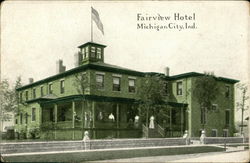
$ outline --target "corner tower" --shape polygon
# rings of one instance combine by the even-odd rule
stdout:
[[[79,46],[78,47],[80,50],[78,54],[79,56],[79,65],[87,64],[93,62],[104,62],[104,49],[106,46],[104,45],[92,42],[88,42]]]

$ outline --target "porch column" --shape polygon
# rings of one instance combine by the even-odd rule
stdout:
[[[76,102],[72,101],[72,122],[73,134],[72,132],[73,135],[72,136],[74,141],[75,137],[75,130],[74,132],[75,124],[75,114],[76,116],[75,109],[75,103]]]
[[[181,107],[181,135],[183,135],[183,107]]]
[[[117,102],[116,107],[116,123],[118,129],[119,127],[119,104]]]
[[[57,119],[58,105],[56,104],[54,104],[54,120],[55,126],[57,123]],[[54,135],[54,139],[57,139],[57,136],[56,133],[57,135],[56,130],[55,128]]]
[[[116,121],[117,129],[119,128],[119,105],[117,102],[116,107]],[[119,131],[117,130],[117,138],[119,138]]]
[[[75,103],[76,102],[72,101],[72,128],[75,128]]]
[[[43,109],[40,105],[39,114],[39,122],[41,126],[42,123],[42,109]]]
[[[172,108],[170,106],[170,128],[169,126],[170,130],[170,135],[172,138]]]
[[[94,129],[95,127],[95,101],[92,101],[92,119],[93,123],[92,121],[93,125],[92,123],[93,138],[95,139],[96,138],[96,134]]]
[[[55,123],[57,123],[57,119],[58,105],[56,104],[54,104],[54,119]]]

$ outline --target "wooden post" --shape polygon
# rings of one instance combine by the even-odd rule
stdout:
[[[172,138],[172,108],[170,106],[170,135]]]
[[[82,120],[82,125],[81,123],[82,127],[82,139],[84,136],[84,122],[85,118],[84,111],[84,101],[81,101],[81,106]]]
[[[76,102],[72,101],[72,122],[73,134],[72,136],[74,141],[75,138],[75,129],[74,131],[75,125],[75,103]]]
[[[181,135],[183,135],[183,107],[181,107]]]
[[[96,136],[95,130],[94,127],[95,129],[95,101],[92,101],[92,121],[93,125],[92,123],[93,135],[94,140]]]
[[[116,125],[117,129],[117,138],[119,138],[119,130],[118,132],[119,126],[119,105],[117,102],[116,107],[116,121],[117,127]]]
[[[57,124],[57,119],[58,105],[56,104],[54,104],[54,115],[55,127]],[[54,135],[54,139],[57,139],[56,133],[56,129],[55,128]]]

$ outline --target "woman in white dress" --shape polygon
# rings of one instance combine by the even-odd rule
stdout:
[[[151,116],[150,119],[149,127],[150,129],[154,129],[155,128],[154,125],[154,116]]]

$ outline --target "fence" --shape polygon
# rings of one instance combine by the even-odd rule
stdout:
[[[217,144],[232,143],[243,143],[244,141],[243,142],[244,138],[242,137],[205,137],[204,142],[206,144]]]

